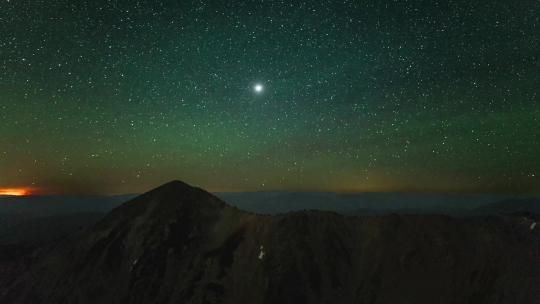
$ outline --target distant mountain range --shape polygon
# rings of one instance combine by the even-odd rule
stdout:
[[[521,199],[500,195],[479,194],[475,195],[455,194],[409,193],[352,193],[348,194],[320,192],[250,192],[246,193],[216,193],[216,195],[225,201],[239,208],[252,212],[266,214],[279,214],[293,211],[314,210],[331,211],[346,215],[368,215],[399,214],[439,214],[460,216],[474,214],[475,209],[487,205],[510,199],[522,200]]]
[[[368,216],[395,214],[435,214],[455,216],[482,216],[524,213],[540,215],[540,200],[536,198],[514,198],[506,196],[494,195],[423,194],[419,193],[371,193],[345,194],[321,192],[240,192],[214,194],[229,204],[249,212],[276,215],[294,211],[313,210],[330,211],[345,215]],[[96,222],[113,209],[138,195],[120,195],[116,196],[0,196],[0,246],[16,244],[31,248],[59,239]]]
[[[363,193],[345,194],[326,192],[245,192],[227,193],[215,193],[216,196],[230,204],[246,211],[264,214],[279,214],[293,211],[310,210],[330,211],[348,215],[360,214],[364,212],[371,214],[427,214],[463,215],[474,214],[475,209],[482,208],[490,204],[506,201],[538,201],[538,198],[516,198],[511,196],[493,195],[434,194],[426,193]],[[138,195],[121,195],[119,196],[25,196],[21,197],[9,196],[0,196],[0,222],[16,221],[20,218],[32,218],[81,213],[107,213],[124,202]]]
[[[474,215],[492,215],[515,214],[529,214],[540,215],[540,199],[510,199],[478,207],[473,210]]]
[[[321,303],[537,303],[540,297],[540,230],[536,226],[536,216],[520,208],[519,215],[503,207],[504,211],[497,216],[466,216],[390,214],[364,217],[346,216],[326,211],[299,211],[275,215],[264,215],[241,210],[200,189],[175,181],[137,197],[114,209],[89,228],[78,231],[38,248],[23,259],[0,261],[0,303]],[[500,207],[482,204],[469,208],[474,213],[490,208],[484,213],[499,212]],[[402,206],[417,206],[405,199]],[[533,202],[519,205],[538,206]],[[290,200],[303,201],[294,195]]]
[[[52,196],[0,196],[0,216],[23,216],[27,218],[43,217],[66,214],[81,213],[106,213],[126,201],[135,197],[136,195],[102,196]]]

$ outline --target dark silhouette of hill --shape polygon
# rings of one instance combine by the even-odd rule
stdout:
[[[98,221],[105,216],[105,213],[74,213],[72,214],[64,214],[41,217],[19,219],[10,225],[4,226],[0,229],[0,245],[15,244],[30,246],[41,246],[62,238],[72,233],[90,226]]]
[[[8,221],[11,219],[19,217],[25,219],[52,216],[57,215],[81,213],[105,213],[118,206],[124,202],[136,196],[134,195],[104,196],[52,196],[0,196],[0,220]]]
[[[94,223],[107,213],[124,202],[136,196],[134,195],[123,195],[119,196],[23,196],[19,197],[13,196],[0,196],[0,245],[9,244],[40,245],[64,237],[84,226],[90,225]]]
[[[76,236],[103,217],[105,213],[77,213],[73,214],[65,214],[33,218],[19,218],[10,225],[0,227],[0,286],[10,281],[24,271],[28,265],[32,264],[32,256],[43,247],[46,247],[55,242],[66,238],[70,236]]]
[[[540,298],[540,232],[533,227],[534,220],[523,217],[501,216],[460,218],[432,215],[394,215],[363,217],[349,217],[330,212],[304,211],[272,216],[249,213],[230,206],[211,194],[181,182],[175,181],[148,192],[116,208],[82,235],[76,235],[37,252],[23,273],[9,281],[0,282],[0,303],[393,303],[537,303]]]
[[[500,196],[488,195],[417,194],[389,193],[375,193],[345,194],[318,192],[247,192],[243,193],[217,193],[219,197],[239,208],[256,213],[275,214],[305,210],[320,210],[336,212],[348,215],[380,215],[396,213],[403,214],[441,214],[458,215],[469,214],[477,206],[482,206],[499,200]],[[121,196],[26,196],[22,197],[0,196],[0,246],[9,246],[10,251],[19,253],[23,252],[28,253],[55,240],[61,239],[99,220],[103,215],[135,195],[123,195]],[[18,261],[21,255],[10,255]]]
[[[496,195],[470,195],[448,194],[412,193],[357,193],[345,194],[326,192],[242,192],[238,193],[215,193],[218,197],[230,204],[246,211],[264,214],[279,214],[293,211],[312,210],[330,211],[348,215],[379,215],[396,213],[401,214],[431,214],[466,215],[483,206],[502,201],[511,197]],[[135,197],[135,195],[123,195],[119,196],[28,196],[20,197],[0,196],[0,235],[4,228],[19,223],[23,223],[32,219],[43,218],[51,216],[90,213],[107,213],[124,202]]]
[[[473,213],[477,215],[488,215],[521,214],[528,214],[540,216],[540,199],[531,198],[529,199],[510,199],[486,205],[476,208]]]
[[[340,193],[318,192],[241,192],[239,193],[216,193],[216,195],[225,201],[241,209],[256,213],[269,214],[279,214],[293,211],[312,210],[330,211],[348,215],[379,215],[396,213],[401,214],[431,214],[464,215],[481,206],[507,199],[509,197],[497,195],[434,194],[428,193],[352,193],[348,194]]]

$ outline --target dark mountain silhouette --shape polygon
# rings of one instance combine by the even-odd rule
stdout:
[[[320,192],[243,192],[238,193],[216,193],[216,195],[225,201],[244,210],[257,213],[272,214],[279,214],[293,211],[312,210],[321,210],[335,212],[346,215],[379,215],[396,213],[401,214],[429,214],[466,215],[478,207],[508,199],[507,196],[483,194],[447,194],[425,193],[342,193]]]
[[[9,221],[18,216],[26,219],[59,215],[82,213],[101,213],[108,212],[112,209],[118,206],[124,202],[135,197],[135,195],[101,196],[57,196],[53,195],[47,196],[39,196],[0,196],[0,224],[2,220]]]
[[[528,214],[533,215],[540,216],[540,199],[531,198],[529,199],[510,199],[486,205],[478,207],[474,210],[474,214],[481,215],[488,215],[521,214]]]
[[[116,208],[89,230],[37,252],[24,273],[9,281],[0,282],[0,303],[393,303],[537,303],[540,297],[540,229],[534,229],[534,220],[525,217],[502,216],[459,218],[431,215],[393,215],[362,217],[349,217],[330,212],[304,211],[272,216],[249,213],[228,205],[216,197],[200,189],[175,181],[148,192]]]
[[[95,223],[106,215],[103,213],[76,213],[72,214],[58,215],[26,219],[0,229],[0,245],[11,244],[25,244],[29,246],[41,246],[65,237],[77,230],[83,229]]]
[[[66,214],[43,217],[18,219],[14,224],[0,227],[0,287],[7,282],[11,282],[13,278],[23,272],[28,265],[32,263],[32,257],[35,252],[55,241],[59,241],[69,236],[73,236],[81,233],[86,228],[96,222],[105,215],[101,213],[78,213],[74,214]]]

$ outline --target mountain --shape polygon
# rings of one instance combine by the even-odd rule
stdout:
[[[35,251],[51,243],[79,233],[102,218],[107,212],[129,199],[133,195],[124,195],[121,196],[0,196],[0,287],[6,282],[11,282],[13,278],[25,270],[32,261],[28,258],[33,256]]]
[[[15,224],[0,227],[0,286],[11,281],[15,277],[24,271],[33,261],[29,258],[37,251],[51,243],[61,240],[69,236],[80,234],[87,227],[95,223],[105,215],[101,213],[77,213],[75,214],[70,214],[33,218],[29,218],[22,220],[17,220]]]
[[[241,209],[256,213],[271,214],[279,214],[293,211],[314,210],[331,211],[346,215],[363,215],[404,214],[430,214],[467,215],[476,208],[513,198],[508,196],[484,194],[447,194],[425,193],[343,193],[321,192],[222,192],[214,194],[224,201]],[[88,213],[106,213],[128,200],[132,199],[137,195],[101,196],[72,196],[50,195],[48,196],[24,196],[20,197],[6,196],[0,196],[0,235],[6,227],[36,219],[54,216],[67,216]]]
[[[0,196],[0,244],[4,244],[4,236],[16,234],[17,242],[27,242],[26,237],[36,239],[34,233],[41,234],[48,234],[44,238],[52,239],[64,236],[65,233],[77,228],[81,223],[88,224],[98,219],[98,218],[124,202],[134,197],[133,195],[122,195],[120,196]],[[63,226],[62,229],[56,229],[54,234],[50,228],[52,222],[52,226]],[[44,227],[46,231],[41,231],[40,225]],[[28,231],[26,235],[19,231]]]
[[[135,197],[135,195],[101,196],[66,196],[46,195],[42,196],[37,195],[33,196],[0,196],[0,221],[5,220],[7,221],[15,217],[22,217],[25,219],[51,216],[68,214],[83,213],[99,213],[108,212],[112,209],[118,206],[124,202]]]
[[[103,213],[75,213],[33,218],[18,221],[12,225],[8,225],[0,230],[0,245],[13,244],[33,246],[39,246],[44,245],[67,236],[74,231],[88,227],[95,223],[106,215]]]
[[[458,218],[430,215],[395,215],[360,217],[350,217],[322,211],[304,211],[272,216],[249,213],[228,205],[213,195],[178,181],[174,181],[144,194],[118,207],[81,235],[76,235],[36,252],[27,270],[8,282],[0,283],[0,303],[382,303],[538,303],[540,296],[540,231],[534,227],[532,218],[507,216]]]
[[[474,213],[480,215],[493,215],[516,214],[528,214],[533,215],[540,216],[540,199],[531,198],[529,199],[510,199],[478,207],[479,208],[474,209]]]
[[[219,198],[244,210],[257,213],[274,214],[305,210],[321,210],[335,212],[346,215],[363,215],[404,214],[428,214],[467,215],[475,208],[507,199],[508,196],[483,194],[448,194],[426,193],[341,193],[319,192],[241,192],[237,193],[215,193]]]

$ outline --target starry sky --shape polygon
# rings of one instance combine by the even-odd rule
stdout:
[[[180,179],[212,191],[401,191],[535,194],[540,193],[540,2],[535,0],[446,1],[430,0],[215,1],[29,0],[0,0],[0,187],[30,187],[37,193],[111,194],[140,192],[172,179]]]

